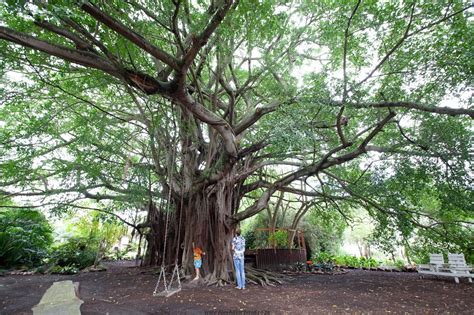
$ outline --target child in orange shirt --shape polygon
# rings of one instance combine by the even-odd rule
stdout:
[[[193,243],[194,262],[195,272],[196,270],[196,277],[192,280],[198,280],[200,277],[200,269],[202,265],[202,255],[206,255],[205,254],[200,247],[194,247],[194,241]]]

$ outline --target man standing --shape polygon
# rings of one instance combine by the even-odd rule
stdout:
[[[232,241],[233,258],[235,270],[235,275],[237,282],[237,289],[245,289],[245,278],[244,261],[245,243],[245,239],[241,236],[241,232],[238,227],[235,232],[235,235]]]

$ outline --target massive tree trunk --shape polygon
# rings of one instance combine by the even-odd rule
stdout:
[[[177,196],[172,199],[173,209],[168,215],[168,225],[165,211],[156,207],[149,207],[149,217],[151,228],[147,238],[148,242],[145,265],[161,265],[163,258],[166,265],[177,263],[181,265],[187,274],[194,274],[193,257],[193,245],[201,247],[206,254],[203,257],[202,275],[208,283],[214,283],[223,284],[231,280],[232,262],[230,250],[233,228],[228,222],[235,206],[234,201],[234,183],[227,177],[216,183],[190,195],[184,196]],[[167,245],[165,249],[165,237]]]
[[[207,281],[211,282],[218,281],[229,281],[229,271],[232,269],[230,247],[233,227],[226,223],[227,219],[231,216],[232,212],[233,184],[224,180],[215,184],[192,196],[189,200],[186,209],[185,241],[184,245],[185,251],[183,257],[183,264],[188,270],[192,269],[192,244],[199,246],[206,252],[203,262],[203,273]]]
[[[150,228],[145,233],[147,244],[145,255],[141,265],[150,266],[160,265],[162,264],[169,265],[173,263],[176,257],[173,245],[177,235],[176,230],[177,232],[174,216],[175,218],[176,213],[172,211],[167,211],[171,208],[164,202],[160,203],[160,205],[156,205],[153,201],[148,204],[147,225]]]

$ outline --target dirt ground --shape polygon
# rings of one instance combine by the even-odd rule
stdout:
[[[0,314],[31,314],[31,308],[38,303],[41,297],[53,282],[70,279],[80,283],[79,296],[84,302],[81,307],[82,314],[324,314],[331,313],[354,314],[372,314],[389,313],[394,314],[417,313],[437,314],[442,313],[465,314],[474,314],[474,285],[461,278],[461,284],[456,284],[452,278],[440,278],[428,276],[421,280],[417,273],[405,273],[350,270],[344,275],[322,275],[314,274],[294,276],[283,285],[271,287],[248,285],[246,290],[236,290],[234,286],[218,287],[199,286],[185,283],[182,291],[168,298],[152,296],[158,277],[153,270],[133,267],[126,263],[110,265],[106,272],[93,272],[67,276],[63,275],[10,275],[0,277]]]

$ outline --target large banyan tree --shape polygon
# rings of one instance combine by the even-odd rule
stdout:
[[[208,282],[229,280],[229,245],[235,225],[267,208],[270,198],[282,192],[305,196],[308,205],[326,206],[343,213],[342,202],[368,207],[374,217],[390,218],[422,228],[472,223],[472,215],[462,202],[473,196],[469,188],[472,149],[472,120],[474,112],[468,101],[472,88],[474,35],[470,1],[390,1],[168,0],[38,1],[10,1],[0,4],[0,118],[0,193],[6,197],[14,196],[58,211],[91,206],[83,200],[92,200],[97,209],[119,215],[123,209],[138,207],[147,212],[146,222],[130,224],[147,234],[147,264],[178,263],[192,267],[192,242],[202,245],[207,253],[204,266]],[[437,206],[429,209],[418,204],[414,194],[422,184],[424,190],[436,190],[440,195]],[[407,174],[406,182],[390,183],[386,181]],[[410,186],[413,199],[399,194]],[[448,216],[442,203],[451,203]]]

